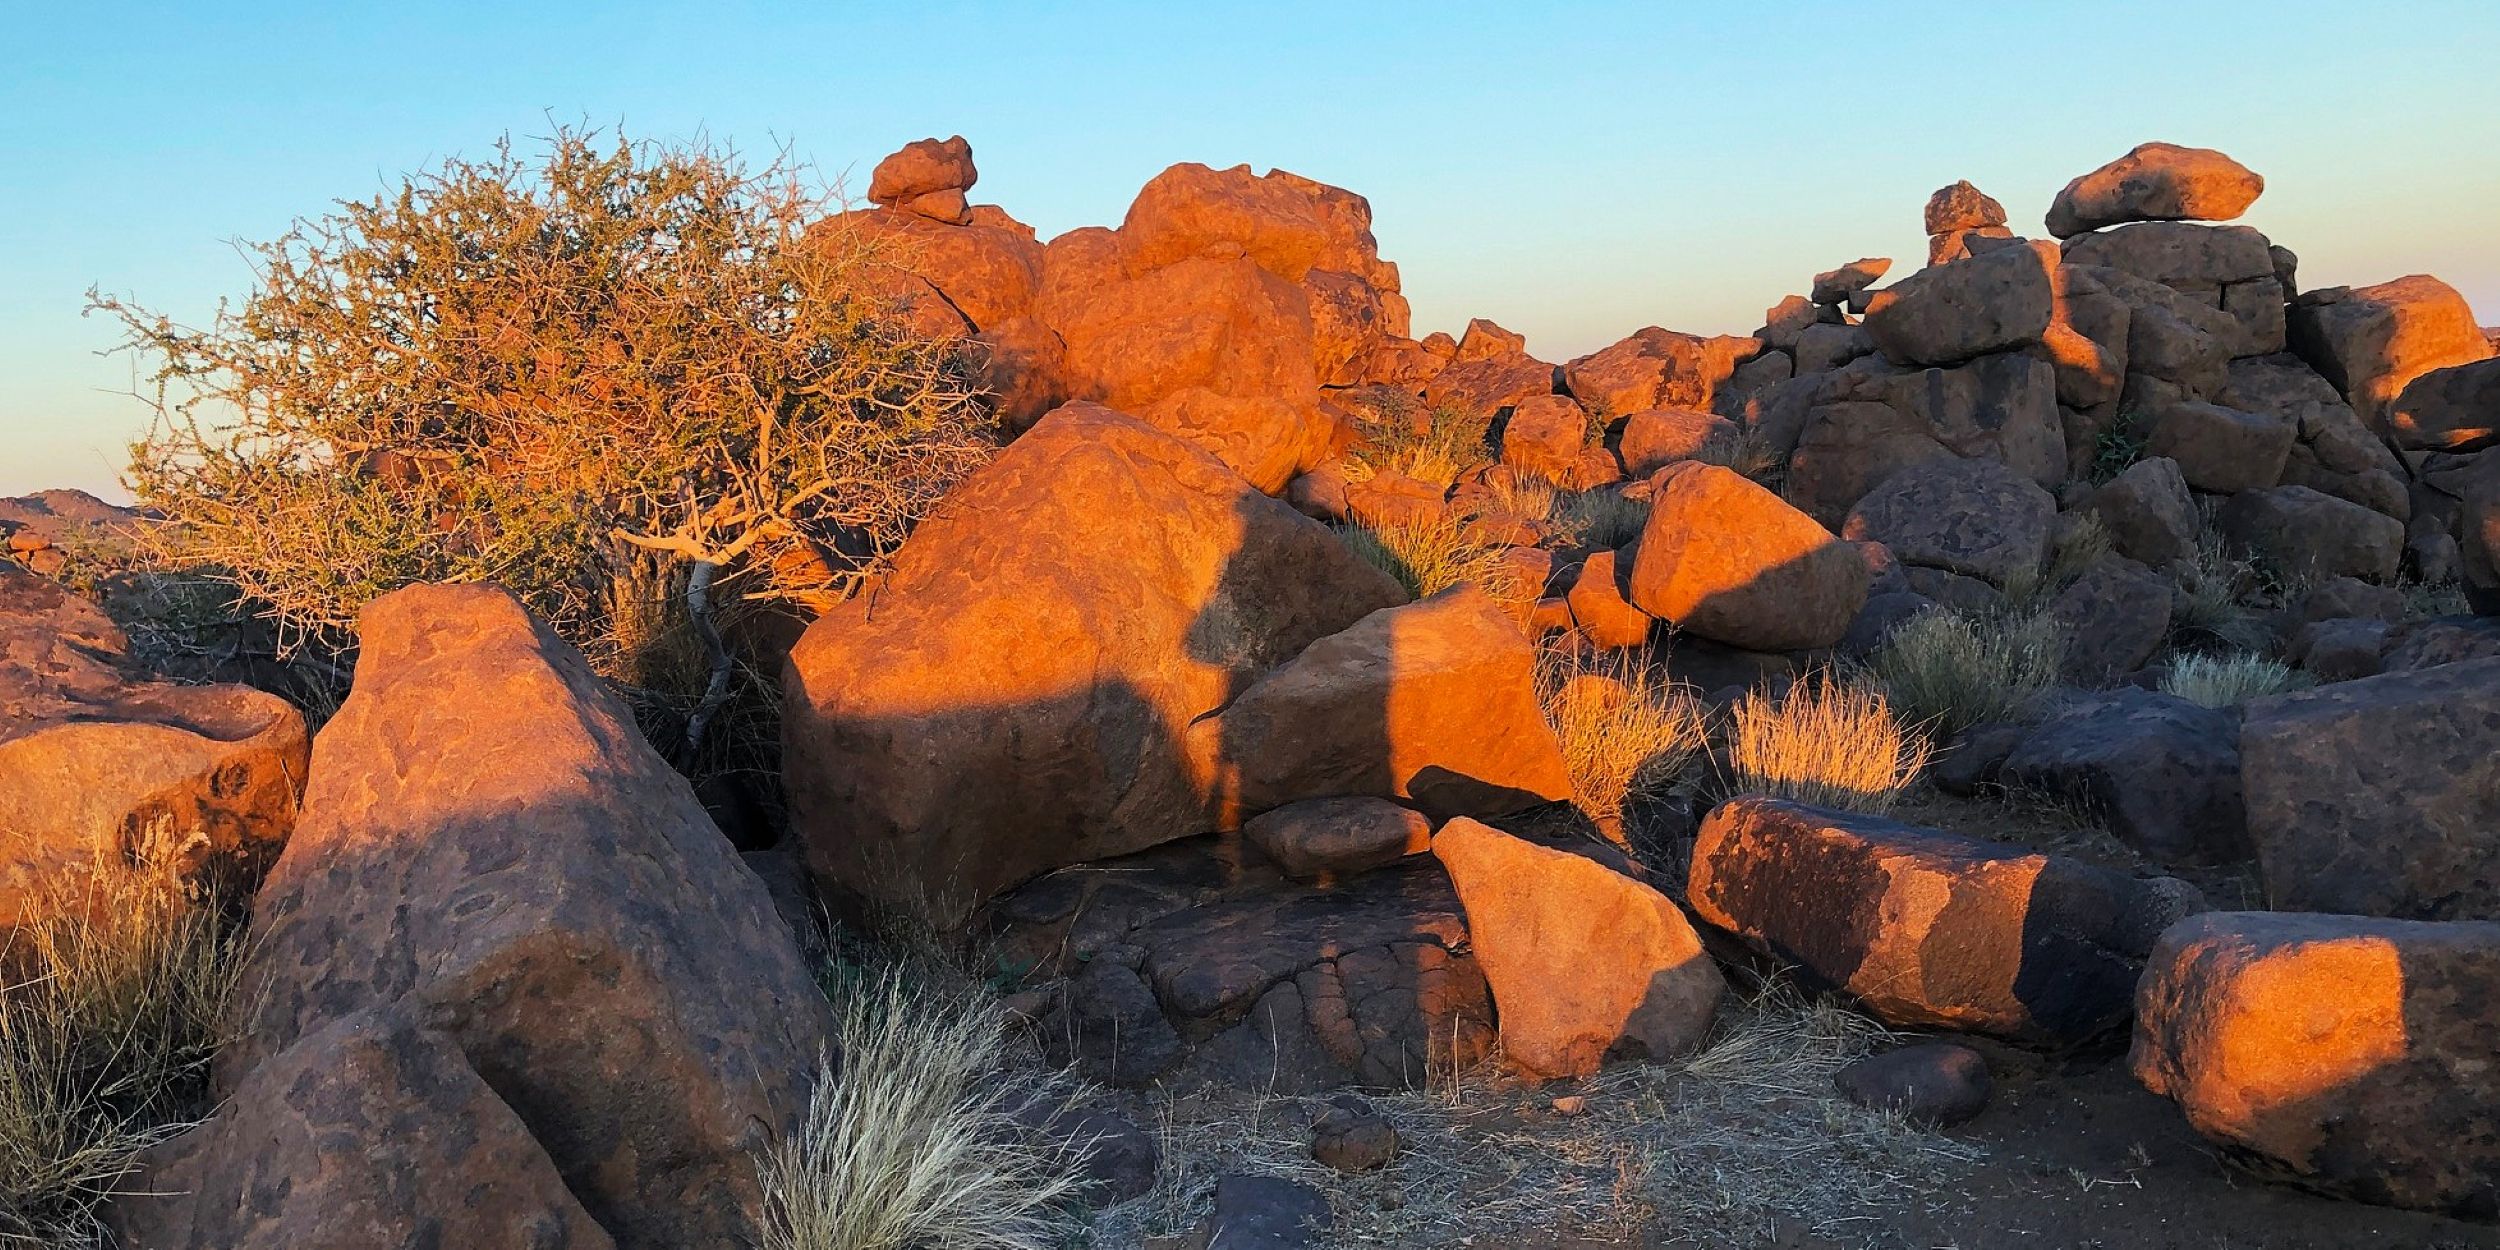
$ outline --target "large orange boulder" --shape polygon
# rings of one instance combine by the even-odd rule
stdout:
[[[2223,1148],[2224,1157],[2263,1176],[2340,1197],[2491,1221],[2500,1210],[2500,1064],[2494,1064],[2489,1010],[2500,985],[2500,922],[2405,922],[2330,914],[2244,912],[2197,915],[2166,931],[2152,954],[2137,997],[2131,1067],[2144,1086],[2177,1102],[2193,1129]]]
[[[1761,352],[1761,341],[1751,336],[1700,336],[1647,327],[1611,346],[1561,366],[1563,387],[1587,409],[1612,419],[1659,407],[1711,411],[1718,390],[1741,364]]]
[[[1866,597],[1869,573],[1857,550],[1768,490],[1727,468],[1694,461],[1669,466],[1653,479],[1653,498],[1628,581],[1631,601],[1643,611],[1697,636],[1757,651],[1804,650],[1831,646],[1840,640]]]
[[[0,780],[0,932],[74,896],[77,876],[99,861],[158,855],[178,856],[186,875],[248,886],[277,855],[294,824],[309,751],[306,723],[299,711],[275,695],[238,685],[185,686],[158,680],[131,662],[126,636],[95,607],[54,582],[0,564]]]
[[[847,891],[927,909],[946,922],[1000,889],[1063,865],[1129,852],[1213,827],[1215,777],[1181,746],[1189,727],[1309,644],[1405,598],[1393,580],[1358,558],[1329,529],[1258,492],[1203,447],[1100,405],[1073,404],[1056,411],[958,486],[897,553],[890,574],[875,592],[837,607],[807,629],[785,667],[784,765],[795,825],[816,876]]]
[[[1300,799],[1339,795],[1369,795],[1401,799],[1439,819],[1460,815],[1496,815],[1572,795],[1569,771],[1535,694],[1535,649],[1503,607],[1473,586],[1462,586],[1423,601],[1376,611],[1342,631],[1314,642],[1189,732],[1189,749],[1217,778],[1223,824]]]
[[[1726,982],[1683,913],[1659,891],[1581,855],[1538,845],[1463,817],[1446,823],[1434,836],[1431,850],[1449,873],[1466,913],[1470,941],[1491,990],[1504,1058],[1533,1077],[1552,1079],[1589,1076],[1609,1057],[1665,1060],[1691,1052],[1705,1040]]]
[[[750,1151],[797,1127],[829,1038],[827,1007],[766,889],[713,824],[689,786],[642,738],[630,713],[576,651],[500,589],[419,585],[375,600],[363,613],[354,690],[317,739],[302,819],[255,903],[234,1042],[219,1056],[220,1089],[233,1096],[267,1073],[314,1123],[417,1096],[352,1083],[412,1081],[489,1112],[488,1099],[458,1073],[402,1074],[405,1046],[392,1041],[378,1061],[300,1063],[299,1044],[356,1054],[332,1029],[390,1035],[395,1018],[422,1022],[450,1044],[427,1064],[465,1063],[494,1098],[515,1109],[562,1184],[619,1247],[734,1245],[753,1235],[762,1204]],[[250,1167],[221,1160],[183,1161],[282,1111],[230,1096],[220,1121],[176,1143],[164,1166],[234,1186],[251,1181]],[[323,1141],[345,1193],[388,1182],[353,1174],[375,1164],[357,1149],[340,1154]],[[266,1200],[262,1190],[201,1192],[200,1218]],[[473,1153],[438,1194],[487,1183],[492,1157]],[[317,1174],[296,1174],[306,1201],[318,1201]]]
[[[1705,820],[1693,849],[1687,897],[1696,915],[1796,971],[1806,986],[1849,993],[1878,1018],[1894,1025],[1964,1030],[2035,1043],[2068,1044],[2090,1040],[2126,1022],[2144,955],[2191,895],[2176,882],[2148,883],[2077,861],[1873,817],[1747,796],[1722,804]]]
[[[2431,371],[2490,358],[2494,349],[2476,325],[2471,308],[2458,292],[2434,276],[2415,274],[2365,288],[2335,287],[2303,293],[2294,301],[2289,314],[2290,348],[2335,385],[2368,427],[2383,434],[2389,430],[2389,410],[2413,380]]]
[[[2122,157],[2071,181],[2056,196],[2046,216],[2047,231],[2061,239],[2106,226],[2135,221],[2180,220],[2223,221],[2240,216],[2264,191],[2264,179],[2220,151],[2152,141],[2138,146]]]

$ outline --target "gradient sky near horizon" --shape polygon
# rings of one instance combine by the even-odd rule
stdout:
[[[123,447],[147,422],[108,322],[81,314],[93,286],[196,323],[252,283],[233,240],[259,240],[443,158],[578,120],[662,139],[704,133],[758,153],[782,144],[861,188],[876,159],[911,138],[965,134],[982,172],[974,199],[999,203],[1044,234],[1119,220],[1139,184],[1174,161],[1282,167],[1366,194],[1384,255],[1400,264],[1419,334],[1487,315],[1524,334],[1537,356],[1562,361],[1650,325],[1741,333],[1817,271],[1866,254],[1896,257],[1896,277],[1924,259],[1919,210],[1933,188],[1969,177],[2030,230],[2064,181],[2152,138],[2225,149],[2268,179],[2247,221],[2299,254],[2304,288],[2434,272],[2462,290],[2486,323],[2500,321],[2500,10],[2494,0],[2310,3],[1894,3],[1260,4],[496,3],[12,6],[0,63],[0,496],[65,485],[115,497]]]

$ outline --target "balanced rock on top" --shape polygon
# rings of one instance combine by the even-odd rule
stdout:
[[[969,143],[959,135],[942,141],[932,138],[916,140],[882,160],[874,170],[868,198],[877,205],[904,209],[929,218],[963,224],[971,221],[965,194],[978,180]]]
[[[2264,179],[2218,150],[2155,142],[2139,145],[2125,156],[2071,181],[2055,198],[2044,223],[2051,234],[2062,239],[2105,226],[2134,221],[2181,220],[2226,221],[2243,214],[2264,189]]]

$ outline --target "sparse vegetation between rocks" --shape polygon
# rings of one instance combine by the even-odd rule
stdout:
[[[2251,699],[2305,688],[2313,683],[2306,676],[2277,661],[2250,653],[2207,654],[2197,653],[2175,657],[2161,679],[2162,690],[2208,708],[2233,708]]]
[[[1761,690],[1751,691],[1733,709],[1727,752],[1726,788],[1732,793],[1765,795],[1846,810],[1882,814],[1919,778],[1932,749],[1925,736],[1901,721],[1883,692],[1869,683],[1825,673],[1798,682],[1780,697]]]
[[[1579,808],[1611,839],[1624,840],[1626,807],[1642,798],[1662,793],[1678,781],[1708,745],[1706,717],[1697,693],[1665,678],[1632,657],[1582,646],[1550,645],[1540,652],[1538,678],[1540,698],[1571,770]]]
[[[1870,660],[1871,671],[1897,714],[1940,738],[1991,721],[2018,721],[2038,713],[2044,698],[2057,686],[2062,643],[2054,622],[2037,612],[1984,619],[1941,607],[1925,610],[1898,628]]]

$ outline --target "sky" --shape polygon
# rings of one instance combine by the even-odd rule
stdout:
[[[1919,211],[1932,189],[1968,177],[2030,231],[2064,182],[2152,138],[2223,149],[2268,179],[2246,221],[2299,254],[2304,288],[2436,273],[2463,292],[2486,324],[2500,319],[2500,4],[2491,0],[2288,3],[1595,3],[789,3],[51,4],[5,0],[9,37],[0,46],[0,496],[70,486],[117,498],[126,445],[148,422],[109,322],[81,314],[91,287],[195,323],[249,292],[253,274],[236,249],[454,155],[581,121],[661,140],[706,135],[759,155],[781,145],[863,189],[876,159],[912,138],[964,134],[982,172],[974,194],[1050,234],[1119,220],[1140,184],[1176,161],[1284,168],[1365,194],[1384,256],[1399,263],[1420,334],[1486,315],[1527,336],[1531,352],[1559,362],[1647,326],[1741,334],[1816,272],[1864,255],[1895,257],[1897,277],[1924,259]]]

